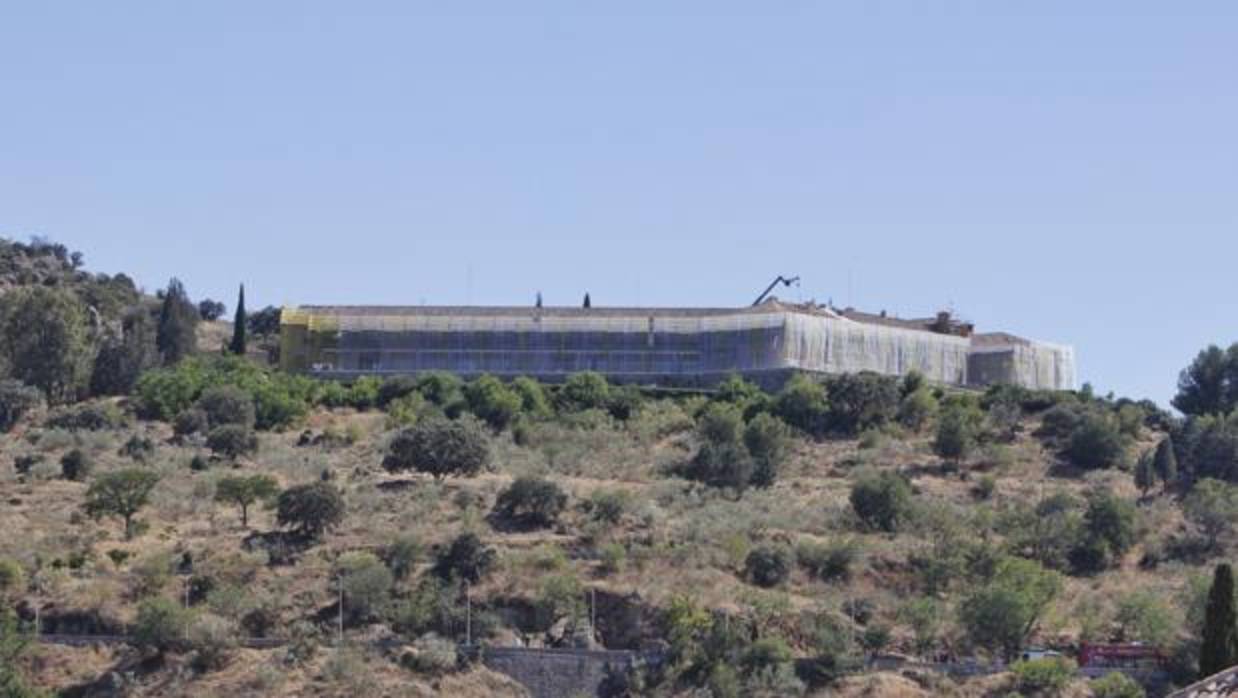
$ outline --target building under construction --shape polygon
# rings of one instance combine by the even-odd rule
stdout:
[[[1028,340],[1003,333],[982,334],[942,313],[934,318],[902,319],[811,304],[790,304],[774,299],[746,308],[633,308],[369,306],[308,306],[284,308],[281,318],[281,365],[284,370],[337,378],[414,374],[442,370],[466,377],[487,374],[503,377],[528,376],[554,383],[576,372],[595,371],[615,382],[673,388],[709,387],[733,373],[768,387],[778,386],[794,371],[828,374],[867,371],[896,376],[915,371],[940,384],[979,387],[1000,383],[1047,389],[1071,389],[1076,381],[1072,348]]]

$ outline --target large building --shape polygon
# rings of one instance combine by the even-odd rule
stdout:
[[[914,370],[941,384],[978,387],[1004,382],[1031,388],[1070,389],[1076,384],[1073,349],[998,333],[982,334],[942,313],[934,318],[902,319],[810,304],[789,304],[774,299],[750,308],[621,308],[370,306],[308,306],[284,308],[281,317],[281,367],[288,371],[339,378],[446,371],[466,376],[491,374],[502,377],[529,376],[552,382],[581,371],[597,371],[615,382],[666,387],[709,387],[733,372],[771,388],[796,371],[826,374],[866,371],[902,376]]]

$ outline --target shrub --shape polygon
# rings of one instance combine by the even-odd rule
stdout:
[[[1036,562],[1019,558],[1006,557],[999,561],[990,579],[964,599],[959,606],[960,623],[973,643],[1000,654],[1009,660],[1017,655],[1045,608],[1060,591],[1063,582],[1056,573],[1045,570]]]
[[[1134,544],[1136,539],[1135,508],[1132,504],[1107,492],[1099,491],[1092,493],[1088,499],[1088,505],[1084,515],[1084,524],[1087,535],[1102,542],[1109,552],[1118,557],[1124,555]]]
[[[42,394],[37,388],[26,385],[20,381],[11,379],[0,380],[0,432],[8,432],[25,414],[39,406],[42,401]]]
[[[814,577],[824,581],[846,581],[850,579],[852,566],[858,557],[859,551],[854,542],[843,540],[822,544],[805,541],[799,544],[796,549],[796,557],[798,564]]]
[[[919,387],[911,392],[904,395],[900,402],[897,417],[898,422],[914,431],[920,431],[938,412],[938,403],[931,390],[926,387]]]
[[[181,411],[176,417],[173,423],[174,434],[179,437],[208,432],[209,428],[209,420],[206,412],[199,408],[193,407]]]
[[[476,535],[471,533],[464,533],[455,538],[449,546],[439,554],[435,567],[435,573],[444,580],[461,579],[474,583],[479,582],[495,564],[497,555],[493,549],[486,547]]]
[[[625,490],[599,490],[592,491],[590,498],[590,508],[592,516],[595,520],[618,525],[629,504],[630,496]]]
[[[197,400],[197,407],[205,413],[211,429],[227,425],[236,425],[248,429],[254,426],[256,419],[254,401],[250,394],[235,385],[220,385],[207,388]]]
[[[1090,685],[1094,698],[1145,698],[1145,692],[1141,685],[1133,679],[1117,671],[1113,671],[1096,680],[1092,681]]]
[[[393,402],[417,392],[418,380],[412,376],[401,375],[384,378],[378,386],[374,403],[381,408],[386,408]]]
[[[407,668],[418,673],[434,675],[440,675],[454,670],[458,665],[457,647],[455,642],[432,633],[417,638],[414,643],[413,652],[408,653],[401,657],[401,664]]]
[[[441,408],[450,415],[454,414],[453,410],[458,408],[463,402],[462,391],[462,382],[460,378],[453,374],[437,372],[425,373],[417,379],[417,391],[433,404]]]
[[[511,390],[521,398],[521,410],[532,418],[541,418],[547,416],[551,413],[550,403],[540,382],[528,377],[522,376],[512,381]]]
[[[986,501],[992,498],[996,490],[996,479],[991,475],[985,475],[979,478],[973,489],[974,496],[978,499]]]
[[[832,430],[848,435],[855,435],[867,429],[878,428],[893,420],[896,415],[901,398],[898,379],[866,371],[831,376],[826,383],[826,391],[829,397],[830,426]]]
[[[607,411],[617,420],[626,421],[636,414],[644,403],[644,397],[638,387],[629,385],[610,389],[607,404]]]
[[[391,571],[396,580],[404,580],[412,573],[422,553],[422,547],[418,541],[411,536],[405,535],[395,539],[384,549],[383,558],[385,563]]]
[[[116,406],[108,404],[96,403],[62,410],[51,416],[47,421],[48,427],[77,431],[81,430],[94,431],[116,429],[124,425],[124,416]]]
[[[1166,646],[1176,631],[1176,621],[1171,610],[1158,594],[1145,590],[1136,590],[1124,594],[1118,599],[1115,617],[1124,641],[1130,642],[1135,641],[1155,646]]]
[[[788,424],[814,436],[823,436],[829,425],[830,408],[826,388],[821,384],[802,374],[795,374],[784,386],[775,399],[772,412]]]
[[[337,562],[336,576],[341,587],[346,612],[355,620],[364,620],[381,611],[387,603],[394,581],[393,573],[374,555],[368,552],[349,552],[341,556]]]
[[[159,480],[159,476],[154,472],[139,468],[129,468],[103,474],[96,479],[87,490],[84,508],[87,514],[96,518],[103,516],[115,516],[123,519],[126,539],[131,538],[133,533],[133,516],[148,502],[150,494]]]
[[[317,539],[325,531],[335,527],[342,521],[345,511],[345,507],[342,493],[332,484],[324,482],[315,483],[291,487],[279,495],[277,502],[277,520],[280,525],[293,527],[298,534],[311,539]]]
[[[1089,469],[1109,468],[1120,464],[1125,454],[1125,440],[1111,417],[1093,412],[1089,412],[1083,418],[1070,435],[1065,454],[1070,462],[1080,468]]]
[[[530,477],[519,477],[498,496],[494,509],[495,515],[518,525],[537,527],[552,526],[566,506],[568,497],[557,484],[543,479]]]
[[[967,406],[956,403],[949,403],[943,411],[939,420],[933,446],[935,453],[944,459],[957,463],[967,458],[975,446],[980,418],[979,412]]]
[[[0,606],[14,601],[18,595],[25,591],[25,575],[21,565],[16,561],[10,558],[0,558]]]
[[[1015,662],[1011,667],[1018,689],[1025,695],[1058,695],[1074,677],[1076,670],[1075,662],[1059,656]]]
[[[482,375],[464,387],[464,397],[470,411],[485,422],[497,432],[503,431],[519,414],[522,406],[521,396],[503,384],[499,379],[489,375]]]
[[[93,469],[93,464],[88,455],[81,450],[76,448],[63,455],[60,462],[62,475],[66,480],[77,481],[79,482],[85,480]]]
[[[237,424],[225,424],[214,428],[207,435],[206,444],[213,452],[231,459],[254,452],[258,449],[258,440],[256,435],[247,427]]]
[[[140,647],[156,650],[160,653],[183,647],[186,628],[190,620],[190,614],[177,603],[169,599],[161,597],[154,597],[141,602],[138,607],[137,616],[132,633],[135,643]]]
[[[788,579],[790,572],[790,555],[784,548],[773,546],[760,546],[752,550],[748,555],[745,561],[745,575],[752,583],[762,587],[772,587],[782,584]]]
[[[119,451],[119,455],[125,456],[133,460],[140,462],[144,462],[155,452],[155,444],[150,438],[133,434],[125,443]]]
[[[222,668],[237,645],[237,637],[236,626],[227,619],[209,613],[200,615],[189,622],[186,633],[188,648],[194,652],[192,663],[196,669],[203,672]]]
[[[383,462],[383,467],[391,472],[412,469],[429,474],[437,480],[453,475],[471,477],[480,472],[489,462],[490,454],[486,436],[474,423],[464,420],[451,421],[437,418],[423,421],[398,433],[389,446],[388,453]]]
[[[560,389],[557,396],[557,401],[560,408],[566,411],[582,411],[592,409],[606,410],[610,395],[610,387],[606,379],[600,374],[593,372],[583,372],[571,375]]]
[[[599,551],[599,558],[601,570],[607,574],[619,572],[623,569],[627,556],[627,550],[623,545],[617,542],[612,542],[602,546]]]
[[[861,521],[869,528],[887,532],[895,532],[910,517],[912,509],[911,496],[911,488],[901,476],[891,471],[865,473],[853,484],[850,495],[850,501],[852,508]]]
[[[741,413],[736,406],[718,402],[707,405],[698,417],[697,434],[702,444],[692,462],[688,475],[711,486],[728,487],[741,491],[749,485],[754,473],[754,465],[750,454],[743,441],[744,427]]]
[[[790,443],[789,430],[781,420],[766,413],[761,413],[754,416],[745,428],[743,437],[744,443],[752,459],[754,468],[751,477],[751,485],[758,487],[769,487],[776,480],[781,466],[786,458]]]

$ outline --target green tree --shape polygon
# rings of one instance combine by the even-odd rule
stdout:
[[[791,377],[779,392],[773,403],[773,412],[786,423],[811,435],[819,437],[825,434],[829,426],[830,409],[828,395],[825,386],[805,375],[797,373]]]
[[[243,527],[248,527],[248,508],[256,502],[270,500],[276,496],[279,490],[277,481],[272,476],[261,474],[256,474],[249,476],[227,476],[220,479],[216,484],[215,501],[234,504],[239,507]]]
[[[1113,467],[1120,464],[1126,449],[1124,438],[1111,416],[1094,411],[1088,411],[1070,435],[1065,452],[1066,457],[1076,466],[1089,470]]]
[[[976,439],[977,423],[980,417],[979,413],[972,407],[956,403],[948,403],[940,416],[933,444],[934,452],[942,458],[957,464],[966,458],[974,448]]]
[[[1134,483],[1142,495],[1146,497],[1148,492],[1156,483],[1157,475],[1152,454],[1146,452],[1137,460],[1133,475]]]
[[[912,491],[906,480],[895,472],[889,471],[863,473],[851,487],[850,500],[852,508],[861,521],[870,528],[887,532],[896,532],[912,514]]]
[[[96,355],[90,379],[90,392],[94,395],[127,395],[132,391],[140,375],[148,369],[158,364],[159,359],[155,341],[155,324],[147,308],[139,306],[128,311],[122,319],[120,334],[108,333],[103,340]]]
[[[761,587],[773,587],[783,583],[789,578],[791,567],[791,557],[788,551],[780,546],[758,546],[749,553],[745,561],[745,576],[754,584]]]
[[[1075,676],[1077,667],[1072,660],[1062,657],[1044,657],[1044,658],[1021,661],[1011,666],[1020,694],[1030,696],[1058,696]]]
[[[494,509],[496,516],[519,525],[531,527],[545,527],[552,526],[566,507],[568,499],[567,495],[556,483],[540,478],[524,476],[518,478],[498,495]]]
[[[196,308],[189,299],[182,283],[178,279],[172,278],[163,294],[156,336],[156,345],[165,365],[172,365],[197,351],[196,328],[199,317]]]
[[[568,378],[559,391],[557,401],[560,408],[566,411],[581,411],[589,409],[606,409],[609,403],[610,395],[610,387],[605,377],[595,372],[583,372],[573,374]]]
[[[785,460],[790,446],[790,433],[785,423],[775,416],[763,412],[755,415],[745,427],[743,437],[744,444],[752,458],[754,467],[750,480],[752,485],[758,487],[769,487],[774,483]]]
[[[86,310],[76,296],[64,289],[37,286],[20,288],[6,293],[0,301],[0,356],[11,377],[41,389],[51,404],[60,404],[76,400],[87,386],[93,349],[90,341]]]
[[[209,426],[213,428],[228,425],[235,425],[252,430],[256,421],[256,410],[253,399],[249,393],[236,385],[218,385],[206,389],[198,399],[196,406],[207,414]]]
[[[336,564],[336,576],[342,592],[346,612],[354,619],[364,619],[383,609],[390,599],[390,593],[395,581],[392,573],[373,553],[361,551],[342,554]]]
[[[1165,646],[1172,639],[1177,625],[1172,611],[1162,599],[1160,595],[1147,590],[1136,590],[1123,595],[1118,599],[1115,617],[1124,641],[1130,642],[1136,641],[1155,646]]]
[[[245,298],[244,285],[241,284],[239,291],[237,304],[234,319],[233,335],[229,344],[229,351],[234,354],[243,356],[246,352],[247,339],[246,335],[247,325],[247,320],[245,306]]]
[[[158,474],[143,468],[127,468],[99,475],[86,491],[84,508],[87,514],[93,518],[111,516],[123,519],[126,539],[132,538],[133,530],[133,516],[148,503],[150,495],[159,480]]]
[[[1238,407],[1238,342],[1225,350],[1213,345],[1202,350],[1188,367],[1180,374],[1177,394],[1172,401],[1172,405],[1187,415],[1226,414]]]
[[[942,619],[942,613],[939,603],[931,597],[920,597],[907,602],[899,610],[898,616],[900,621],[910,627],[912,631],[915,650],[921,656],[928,654],[937,643]]]
[[[1072,554],[1076,567],[1083,571],[1098,571],[1106,566],[1110,560],[1118,560],[1135,544],[1137,532],[1135,523],[1136,509],[1132,504],[1106,491],[1097,490],[1090,493],[1083,517],[1084,536],[1081,544]]]
[[[281,526],[292,527],[296,533],[311,540],[319,538],[325,531],[338,526],[343,519],[345,508],[343,496],[339,489],[327,482],[316,482],[309,484],[294,486],[283,491],[277,498],[277,521]]]
[[[1157,475],[1166,487],[1176,482],[1178,474],[1178,466],[1172,438],[1167,436],[1157,446],[1154,459],[1154,469]]]
[[[388,452],[383,461],[383,467],[392,473],[410,469],[429,474],[437,480],[453,475],[467,477],[476,476],[490,461],[490,452],[485,433],[474,421],[457,420],[452,421],[441,418],[430,418],[422,421],[398,433],[389,445]]]
[[[1182,507],[1185,517],[1197,527],[1205,536],[1210,549],[1215,550],[1221,537],[1229,533],[1238,517],[1238,487],[1208,477],[1196,483],[1183,501]]]
[[[438,555],[434,569],[436,575],[445,580],[461,579],[474,583],[479,582],[493,567],[497,559],[497,554],[493,549],[484,545],[478,536],[472,533],[463,533],[455,538],[448,547]]]
[[[1036,562],[1019,558],[1007,557],[1000,560],[990,580],[963,600],[959,608],[960,622],[973,642],[1003,656],[1008,661],[1016,657],[1045,609],[1061,590],[1062,582],[1058,574],[1043,568]]]
[[[494,376],[484,375],[475,379],[464,387],[464,397],[470,411],[485,422],[497,433],[507,427],[520,413],[523,403],[522,397]]]
[[[1227,563],[1222,563],[1216,567],[1206,606],[1199,663],[1201,677],[1209,676],[1224,670],[1238,663],[1238,619],[1235,612],[1235,601],[1234,580],[1231,566]]]

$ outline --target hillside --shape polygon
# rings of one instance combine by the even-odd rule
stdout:
[[[229,333],[222,324],[193,322],[200,354],[146,364],[122,394],[19,401],[0,447],[0,529],[15,533],[0,537],[0,597],[30,631],[36,619],[42,634],[134,635],[133,644],[31,647],[17,661],[23,682],[67,695],[491,695],[523,695],[518,684],[477,664],[457,665],[454,641],[495,645],[653,650],[667,661],[620,681],[630,695],[873,695],[997,696],[1039,690],[1009,673],[960,681],[925,673],[859,672],[866,653],[987,663],[1043,645],[1073,656],[1082,642],[1141,642],[1163,647],[1176,682],[1195,676],[1203,601],[1216,563],[1232,558],[1237,438],[1234,418],[1175,418],[1152,405],[1090,394],[995,388],[981,394],[865,374],[792,382],[775,394],[733,379],[713,393],[667,395],[614,386],[585,373],[560,386],[482,378],[467,384],[447,375],[331,383],[278,374],[254,351],[243,358],[217,356]],[[102,483],[149,481],[130,530]],[[237,492],[263,474],[242,521]],[[1160,445],[1175,461],[1175,472],[1156,475]],[[279,647],[238,647],[245,638],[279,638]],[[1091,695],[1086,681],[1074,680],[1060,695]]]

